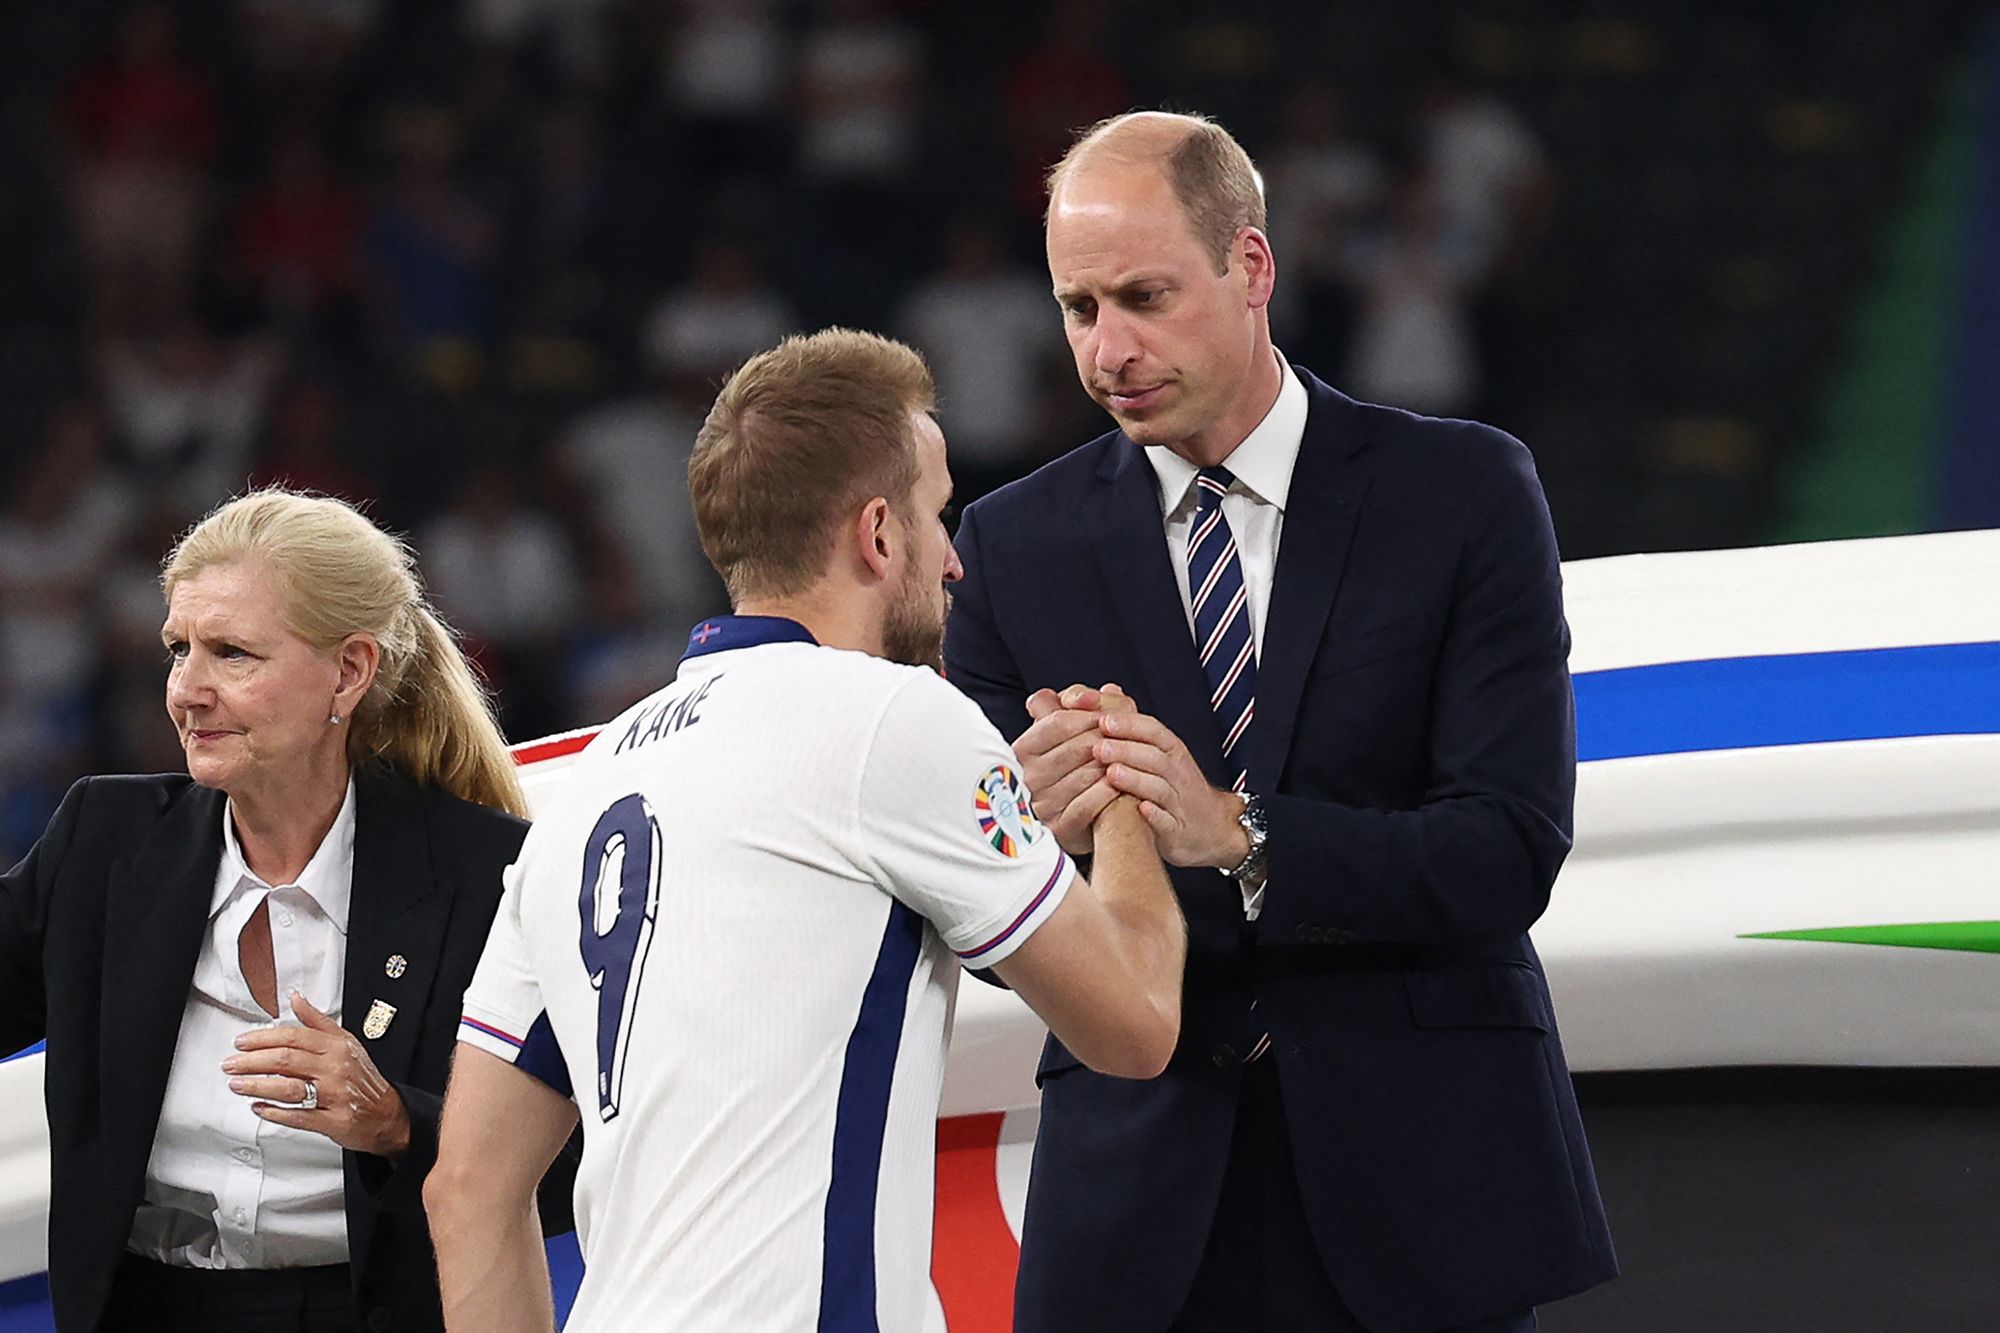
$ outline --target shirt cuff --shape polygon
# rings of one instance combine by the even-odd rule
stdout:
[[[518,1062],[526,1041],[526,1025],[516,1025],[483,1013],[462,1013],[457,1037],[463,1043],[474,1046],[511,1064]]]
[[[1008,923],[968,949],[954,951],[962,963],[969,968],[989,968],[1003,961],[1022,945],[1059,906],[1075,876],[1075,867],[1066,854],[1058,847],[1056,862],[1046,883]]]

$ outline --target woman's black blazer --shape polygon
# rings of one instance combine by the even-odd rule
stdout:
[[[221,854],[224,795],[180,775],[84,778],[73,786],[35,848],[0,880],[0,1051],[14,1051],[46,1037],[46,1100],[53,1148],[49,1243],[52,1304],[60,1330],[92,1330],[100,1317],[135,1215]],[[354,864],[344,977],[343,1019],[406,1101],[412,1122],[411,1148],[400,1162],[345,1152],[346,1212],[358,1325],[372,1332],[442,1329],[431,1245],[421,1199],[421,1181],[435,1157],[438,1116],[465,989],[473,974],[501,894],[503,869],[517,856],[526,823],[375,768],[357,772]],[[376,999],[396,1008],[380,1038],[362,1037],[362,1023]],[[406,963],[394,977],[387,961],[398,954]]]

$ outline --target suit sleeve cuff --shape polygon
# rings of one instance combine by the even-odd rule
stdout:
[[[421,1187],[436,1156],[439,1113],[442,1099],[438,1094],[406,1084],[392,1083],[404,1104],[410,1123],[410,1140],[402,1156],[391,1158],[365,1153],[356,1154],[358,1179],[364,1192],[384,1212],[398,1212],[422,1208]]]

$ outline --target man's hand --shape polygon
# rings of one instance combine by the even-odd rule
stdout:
[[[401,1155],[408,1146],[411,1130],[408,1111],[395,1087],[382,1075],[359,1040],[295,991],[291,1007],[304,1027],[285,1025],[248,1031],[237,1038],[238,1053],[222,1062],[232,1091],[256,1100],[252,1109],[265,1120],[323,1134],[345,1149],[393,1158]],[[316,1107],[277,1105],[273,1102],[300,1103],[306,1098],[308,1082],[317,1090]]]
[[[1079,871],[1071,891],[1040,930],[994,968],[1001,980],[1022,996],[1073,1054],[1094,1070],[1120,1078],[1149,1079],[1162,1073],[1178,1044],[1186,952],[1186,929],[1180,906],[1137,798],[1117,792],[1101,779],[1085,795],[1070,803],[1067,816],[1074,818],[1082,805],[1099,805],[1090,834],[1095,857],[1088,879]],[[1054,718],[1067,708],[1103,721],[1138,718],[1136,704],[1115,685],[1095,690],[1079,687],[1033,702],[1042,718]]]
[[[1179,866],[1235,867],[1249,852],[1249,840],[1237,817],[1243,807],[1240,796],[1212,787],[1180,738],[1156,719],[1140,712],[1101,712],[1097,719],[1099,736],[1091,751],[1112,790],[1137,798],[1163,860]]]
[[[1105,771],[1092,752],[1101,737],[1097,726],[1106,693],[1124,697],[1114,684],[1102,691],[1078,684],[1060,693],[1044,688],[1028,698],[1026,708],[1034,722],[1013,744],[1038,816],[1054,832],[1060,845],[1072,855],[1089,855],[1093,847],[1092,825],[1118,793],[1105,781]]]
[[[1100,690],[1092,692],[1080,687],[1071,687],[1077,690],[1084,690],[1084,695],[1095,694],[1093,705],[1101,715],[1116,713],[1137,715],[1139,711],[1135,702],[1115,683],[1106,683]]]

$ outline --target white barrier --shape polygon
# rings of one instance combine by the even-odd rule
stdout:
[[[1548,970],[1573,1068],[1590,1071],[1739,1064],[2000,1065],[2000,959],[1978,950],[2000,944],[2000,531],[1578,562],[1565,567],[1581,744],[1574,851],[1534,937]],[[998,1210],[1015,1234],[1034,1119],[1032,1073],[1043,1029],[1009,992],[962,986],[941,1116],[950,1119],[1013,1113],[977,1137],[976,1199],[954,1200],[954,1175],[941,1171],[940,1248],[956,1217]],[[38,1056],[0,1066],[0,1280],[42,1270],[48,1163]],[[519,747],[531,800],[556,779],[587,731]],[[1745,937],[1830,929],[1862,942]],[[1905,948],[1867,942],[1874,927],[1904,927]],[[945,1312],[954,1295],[939,1275]]]

